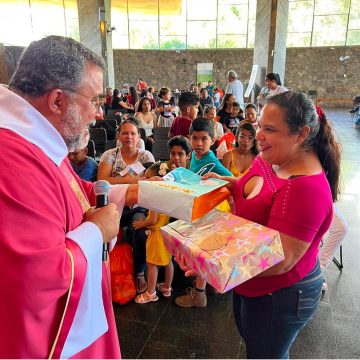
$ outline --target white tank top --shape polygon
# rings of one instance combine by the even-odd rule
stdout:
[[[140,119],[140,123],[139,124],[140,128],[143,128],[145,131],[146,136],[148,137],[153,135],[153,130],[154,124],[152,120],[150,123],[145,122],[143,119]]]

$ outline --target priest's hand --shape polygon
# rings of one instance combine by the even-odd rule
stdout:
[[[93,208],[87,211],[85,215],[84,220],[94,223],[100,230],[102,234],[104,244],[110,242],[113,238],[117,236],[119,229],[120,216],[116,206],[112,203],[104,207],[95,209]]]
[[[126,193],[125,201],[125,205],[130,206],[137,204],[138,200],[138,184],[130,184]]]

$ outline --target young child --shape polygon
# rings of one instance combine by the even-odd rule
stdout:
[[[170,158],[166,163],[171,170],[180,167],[189,168],[189,162],[191,154],[192,148],[188,138],[180,135],[174,137],[169,140],[167,145],[169,150]]]
[[[161,100],[159,101],[155,110],[155,113],[160,113],[160,115],[158,121],[158,126],[161,127],[169,127],[172,125],[174,118],[173,113],[175,109],[175,102],[171,100],[171,90],[165,87],[160,89],[158,96]]]
[[[248,103],[245,107],[245,118],[242,122],[242,123],[245,121],[251,123],[255,128],[255,130],[258,126],[257,112],[256,105],[252,103]]]
[[[228,132],[231,131],[235,135],[237,130],[238,124],[239,126],[240,121],[244,120],[244,117],[242,116],[243,112],[241,108],[240,109],[240,104],[236,102],[233,102],[230,116],[224,120],[223,124],[224,132]]]
[[[213,122],[209,121],[208,119],[199,117],[194,120],[193,121],[190,127],[190,140],[193,150],[190,166],[190,170],[199,175],[203,175],[209,172],[213,172],[225,176],[232,176],[231,172],[223,166],[210,149],[215,140],[214,137],[214,127]],[[206,307],[207,303],[207,299],[205,289],[207,281],[197,276],[194,288],[190,288],[187,294],[176,298],[175,302],[178,306],[185,307]]]
[[[146,247],[147,281],[147,290],[143,293],[139,294],[135,299],[135,303],[143,304],[156,301],[158,300],[156,289],[160,291],[166,297],[170,297],[172,289],[171,288],[174,270],[171,253],[167,251],[163,241],[160,229],[163,226],[167,225],[169,221],[169,216],[149,210],[148,217],[144,220],[137,220],[133,222],[133,227],[137,230],[143,228],[147,228],[151,231],[147,238]],[[157,162],[148,168],[145,173],[145,177],[148,178],[155,176],[164,176],[169,169],[165,163]],[[158,266],[165,266],[165,282],[156,284],[158,275]]]
[[[213,98],[214,100],[214,104],[216,108],[216,110],[219,110],[221,101],[220,94],[220,93],[217,87],[214,87],[214,94]]]
[[[190,140],[193,150],[190,165],[190,170],[201,176],[209,172],[214,172],[217,174],[225,176],[232,176],[230,171],[223,166],[210,149],[211,145],[215,142],[214,133],[214,123],[205,118],[199,117],[194,120],[191,125],[189,130],[190,136]]]
[[[178,102],[178,105],[180,109],[180,116],[176,117],[170,128],[168,136],[170,138],[177,135],[182,135],[186,137],[189,135],[189,130],[192,120],[196,118],[198,110],[200,99],[196,93],[185,92],[180,95]]]
[[[98,165],[96,161],[92,158],[88,156],[87,157],[88,149],[87,145],[85,148],[76,150],[67,154],[70,161],[71,165],[75,172],[80,178],[90,182],[96,181],[97,175]]]

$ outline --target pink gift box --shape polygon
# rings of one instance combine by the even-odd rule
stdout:
[[[216,210],[212,211],[194,222],[190,223],[179,220],[161,228],[164,242],[168,250],[174,255],[183,255],[188,266],[220,292],[223,293],[246,281],[276,264],[284,260],[284,256],[279,232],[234,215]]]

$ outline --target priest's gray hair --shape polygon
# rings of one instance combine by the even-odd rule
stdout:
[[[33,97],[37,97],[42,95],[57,88],[65,90],[74,91],[78,90],[82,84],[85,72],[85,65],[88,63],[99,66],[103,71],[106,67],[102,58],[78,42],[70,38],[52,35],[33,42],[24,50],[17,67],[9,83],[9,89],[20,92],[24,95],[28,95]]]
[[[238,78],[238,76],[236,72],[237,71],[231,70],[229,70],[227,75],[228,77],[232,77],[236,79]]]

